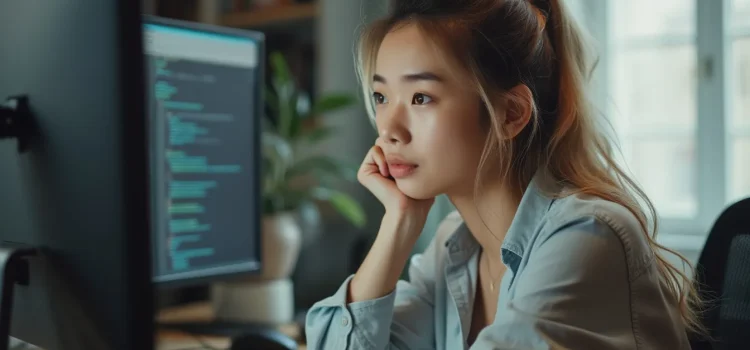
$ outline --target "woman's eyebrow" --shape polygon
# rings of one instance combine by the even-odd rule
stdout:
[[[410,74],[406,74],[401,77],[401,80],[405,82],[412,83],[422,81],[444,82],[440,76],[436,74],[431,72],[426,71],[422,72]],[[385,84],[387,84],[386,78],[378,74],[373,75],[373,81]]]

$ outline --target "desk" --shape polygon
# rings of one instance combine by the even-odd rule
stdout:
[[[196,336],[174,331],[158,331],[156,338],[157,343],[156,350],[180,350],[194,347],[198,349],[205,344],[215,348],[224,349],[228,349],[230,345],[230,339],[225,337],[207,336]],[[208,322],[214,319],[213,309],[209,303],[195,303],[189,305],[162,310],[157,317],[157,322]],[[282,326],[279,329],[281,332],[297,340],[299,345],[299,350],[307,350],[301,339],[301,334],[300,330],[296,324]]]

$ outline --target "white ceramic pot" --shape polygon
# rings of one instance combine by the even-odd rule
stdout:
[[[284,324],[292,322],[294,315],[294,303],[293,284],[290,278],[298,259],[302,241],[300,227],[294,214],[285,212],[270,216],[264,217],[261,241],[262,271],[259,275],[252,276],[236,281],[217,283],[212,286],[211,294],[212,302],[217,318],[227,320],[257,322],[271,324]]]
[[[262,227],[262,234],[261,241],[262,249],[261,253],[262,259],[262,273],[258,276],[249,277],[250,280],[273,280],[289,278],[292,274],[297,262],[301,248],[302,238],[301,230],[295,214],[291,212],[285,212],[270,216],[264,217]]]

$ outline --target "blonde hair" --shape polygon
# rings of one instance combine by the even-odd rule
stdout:
[[[490,130],[480,162],[480,169],[490,161],[498,166],[503,179],[523,192],[538,171],[543,170],[572,189],[561,196],[581,193],[596,196],[622,205],[635,215],[656,258],[661,284],[673,298],[687,330],[706,333],[696,314],[701,304],[696,289],[687,275],[665,259],[665,252],[677,256],[691,272],[693,267],[681,254],[656,243],[657,219],[655,208],[639,185],[614,160],[610,138],[602,131],[607,120],[596,113],[587,96],[586,86],[594,65],[583,34],[560,0],[477,0],[449,1],[400,0],[389,17],[374,22],[362,32],[356,56],[358,72],[369,116],[374,119],[375,108],[372,96],[372,80],[378,48],[388,33],[402,26],[415,25],[430,37],[444,52],[454,56],[471,78],[484,105],[485,118]],[[530,103],[514,86],[525,85],[532,91],[532,120],[521,134],[509,141],[504,137],[503,118],[496,114]],[[480,186],[479,176],[475,188]]]

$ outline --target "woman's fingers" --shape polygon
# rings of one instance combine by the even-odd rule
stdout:
[[[390,176],[387,162],[386,161],[385,156],[382,150],[379,146],[374,146],[371,150],[373,154],[373,158],[378,166],[381,175],[385,177],[389,177]]]

